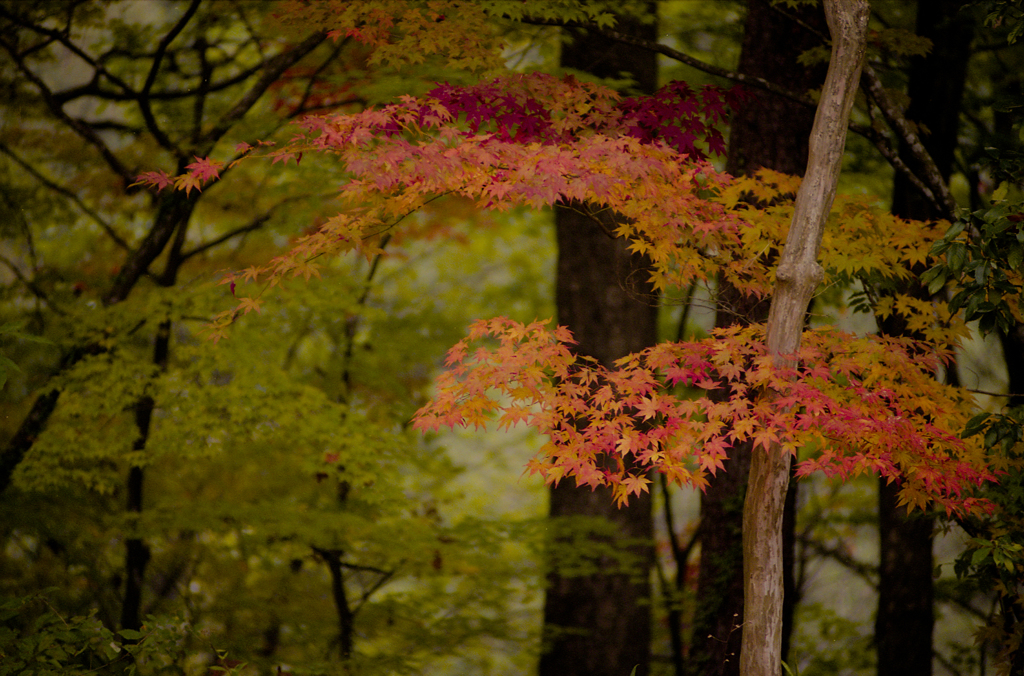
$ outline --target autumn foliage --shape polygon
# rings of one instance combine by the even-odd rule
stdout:
[[[961,323],[927,303],[892,297],[880,302],[881,313],[900,312],[929,339],[928,344],[845,334],[833,328],[807,331],[794,368],[775,368],[765,350],[761,327],[721,331],[702,341],[663,344],[627,358],[608,370],[573,352],[570,332],[538,323],[525,326],[501,318],[479,322],[450,353],[434,401],[419,413],[416,423],[422,429],[482,424],[495,417],[503,427],[525,422],[547,435],[548,442],[529,468],[554,483],[570,477],[583,486],[611,485],[620,504],[648,488],[647,470],[657,469],[677,483],[703,487],[735,444],[751,439],[757,449],[774,442],[802,458],[801,475],[818,470],[844,479],[869,470],[903,483],[902,502],[919,507],[933,500],[950,512],[964,513],[982,506],[969,491],[991,479],[981,447],[958,437],[967,408],[956,390],[939,384],[933,375],[962,331]],[[218,317],[209,331],[215,340],[225,337],[236,316],[260,309],[262,291],[289,278],[317,276],[325,257],[355,250],[369,256],[380,254],[379,237],[439,196],[459,196],[488,211],[567,204],[594,214],[608,208],[619,215],[615,232],[652,261],[654,286],[661,291],[724,278],[741,292],[762,297],[770,292],[778,252],[785,239],[797,180],[768,172],[738,181],[713,169],[706,156],[723,148],[717,126],[740,97],[713,89],[695,91],[678,82],[647,98],[623,99],[599,85],[535,74],[506,76],[474,87],[441,86],[428,95],[359,113],[307,117],[299,123],[299,134],[284,146],[241,147],[246,156],[287,162],[309,155],[331,158],[346,172],[338,193],[344,209],[267,265],[229,274],[222,280],[235,292],[249,282],[261,289]],[[905,277],[942,232],[933,224],[898,223],[863,199],[837,199],[822,251],[829,285],[863,281],[868,290]],[[183,176],[143,175],[140,181],[191,191],[216,178],[220,162],[198,159]]]

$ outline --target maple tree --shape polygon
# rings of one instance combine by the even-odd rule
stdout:
[[[223,147],[213,159],[191,153],[176,167],[144,177],[153,184],[180,187],[189,198],[218,199],[210,183],[228,169],[237,177],[255,165],[230,161],[239,152],[278,160],[277,175],[294,180],[288,162],[302,158],[302,172],[326,152],[345,175],[325,178],[341,184],[350,210],[300,239],[297,248],[266,267],[271,245],[241,264],[251,268],[226,279],[223,290],[238,293],[240,303],[211,326],[213,338],[236,337],[217,349],[232,350],[240,343],[252,343],[281,307],[262,285],[284,286],[289,277],[322,275],[336,281],[328,254],[358,249],[373,261],[386,261],[402,228],[417,227],[411,213],[459,200],[484,209],[547,206],[570,194],[590,200],[584,215],[603,220],[601,209],[622,214],[621,232],[658,261],[654,276],[661,288],[724,276],[753,298],[763,298],[772,290],[774,265],[766,252],[782,249],[798,183],[770,173],[734,180],[692,160],[701,151],[721,148],[711,123],[720,113],[723,96],[675,85],[655,97],[624,102],[608,91],[572,80],[532,76],[487,81],[473,88],[446,87],[367,116],[310,119],[292,144]],[[425,425],[475,424],[486,420],[525,421],[552,433],[551,443],[530,466],[555,481],[604,484],[622,501],[647,489],[636,462],[659,465],[680,482],[700,486],[733,446],[745,440],[762,450],[777,444],[809,454],[801,472],[819,469],[844,479],[866,471],[902,477],[903,500],[917,507],[933,498],[955,514],[980,503],[964,489],[988,478],[981,444],[956,438],[966,407],[959,394],[925,377],[946,357],[950,335],[963,329],[949,310],[903,296],[877,302],[880,312],[908,316],[931,343],[852,338],[826,329],[805,334],[798,367],[774,369],[758,329],[725,331],[704,340],[657,346],[609,368],[572,356],[572,337],[559,329],[527,321],[487,320],[475,326],[443,390],[422,419]],[[863,199],[839,197],[823,242],[822,262],[830,285],[866,276],[897,279],[908,275],[907,263],[924,261],[923,247],[940,236],[936,227],[888,219]],[[410,46],[420,41],[447,49],[429,29],[440,26],[455,40],[495,34],[460,30],[447,3],[432,3],[436,11],[410,23],[412,40],[390,54],[396,60],[419,58]],[[315,546],[324,565],[339,567],[338,554],[349,546],[316,539],[307,529],[279,531]],[[337,32],[390,49],[398,25],[380,21],[388,32]],[[800,404],[790,412],[757,398],[773,390],[784,404]],[[409,5],[377,3],[383,20]],[[507,389],[507,397],[496,400],[486,378]],[[52,431],[73,429],[72,420],[57,416]],[[349,472],[353,456],[331,457]],[[129,307],[117,330],[131,331]],[[371,4],[341,3],[358,14]],[[274,555],[289,556],[298,548],[282,545]],[[107,324],[98,322],[89,335],[102,336]],[[772,207],[752,209],[750,195]],[[661,117],[674,119],[677,126],[660,124]],[[239,374],[255,362],[241,360]]]
[[[967,513],[983,506],[968,490],[995,478],[986,468],[984,452],[957,435],[964,418],[956,393],[933,382],[929,353],[946,346],[860,339],[827,331],[806,335],[804,349],[797,348],[807,302],[821,278],[812,273],[789,303],[792,326],[780,342],[778,320],[769,319],[769,335],[722,331],[707,342],[658,346],[606,368],[570,353],[571,336],[562,330],[495,320],[480,324],[452,351],[435,400],[418,415],[419,428],[481,424],[496,414],[502,426],[524,421],[548,434],[549,442],[529,468],[554,483],[570,476],[583,486],[609,485],[620,503],[648,489],[641,468],[656,468],[678,483],[702,486],[706,472],[716,472],[732,443],[749,438],[766,452],[756,453],[752,495],[780,505],[777,490],[758,489],[764,475],[788,478],[788,463],[761,467],[788,458],[800,448],[817,448],[817,457],[802,464],[800,473],[818,469],[845,478],[869,470],[902,482],[901,503],[920,507],[933,500],[950,513]],[[351,176],[339,192],[352,207],[301,240],[288,254],[224,279],[236,291],[246,281],[274,286],[289,277],[318,275],[320,256],[355,250],[375,256],[380,235],[440,193],[472,198],[479,208],[541,207],[562,200],[586,200],[623,216],[615,234],[631,237],[631,248],[650,257],[656,289],[724,275],[741,292],[764,295],[789,267],[751,270],[750,260],[758,258],[752,239],[763,235],[723,201],[729,180],[706,163],[685,133],[673,139],[680,147],[644,134],[634,115],[645,106],[621,105],[609,91],[574,80],[535,76],[509,76],[489,84],[457,90],[443,87],[426,96],[354,115],[319,117],[302,122],[303,135],[281,148],[259,149],[252,154],[284,162],[316,151],[337,157]],[[840,143],[828,151],[831,178],[814,176],[803,184],[821,186],[813,220],[823,224],[834,188],[845,123],[841,118],[817,132],[820,144],[838,136]],[[769,608],[752,607],[744,659],[755,660],[757,636],[777,631],[773,593],[757,586],[748,589],[748,602],[769,598]],[[258,310],[263,300],[249,295],[212,325],[211,336],[221,339],[236,316]],[[751,528],[751,551],[765,558],[779,524]],[[681,399],[673,395],[681,385],[706,390],[727,387],[731,396],[718,403],[705,397]],[[792,236],[810,258],[805,264],[813,272],[818,233]],[[848,92],[860,60],[856,38],[851,38],[852,55],[842,76]],[[718,96],[708,90],[699,97],[674,102],[678,111],[706,106]],[[177,189],[191,189],[205,165],[171,180]],[[759,668],[778,670],[777,647],[770,647]],[[497,347],[470,350],[472,340],[496,337]],[[904,302],[903,310],[932,318],[932,309]],[[809,206],[798,198],[794,224]],[[751,400],[749,391],[769,394]]]

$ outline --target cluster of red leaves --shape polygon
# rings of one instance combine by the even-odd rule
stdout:
[[[626,135],[647,144],[663,142],[678,153],[697,161],[706,160],[708,154],[724,154],[724,139],[717,125],[725,121],[727,110],[741,103],[744,95],[740,89],[724,90],[707,85],[696,92],[684,81],[673,81],[651,95],[621,99],[609,89],[578,81],[570,76],[560,79],[538,73],[528,78],[500,79],[469,87],[445,84],[428,93],[452,113],[464,119],[471,133],[489,132],[502,141],[521,142],[562,143],[571,142],[583,130],[612,135]],[[567,89],[581,95],[565,96]]]
[[[482,425],[496,418],[501,428],[525,421],[549,439],[528,469],[555,483],[571,475],[580,486],[610,485],[619,504],[647,489],[647,471],[657,469],[679,484],[704,488],[737,443],[752,440],[755,452],[765,452],[776,442],[784,452],[804,454],[798,475],[819,471],[845,479],[870,471],[902,482],[903,502],[920,508],[932,499],[949,512],[964,513],[983,505],[969,494],[971,489],[995,478],[985,468],[983,450],[956,435],[964,420],[954,391],[938,383],[933,376],[934,360],[914,351],[919,347],[908,341],[875,337],[860,338],[829,329],[806,332],[792,367],[778,368],[767,353],[761,327],[722,329],[709,339],[683,343],[664,343],[623,359],[611,370],[573,353],[571,336],[566,328],[549,329],[542,321],[527,326],[502,318],[476,322],[467,338],[451,349],[433,400],[416,415],[419,430]],[[498,344],[471,349],[474,342],[495,339]]]
[[[171,178],[165,171],[143,173],[136,177],[137,182],[132,185],[151,185],[161,191],[166,188],[170,187],[176,190],[184,190],[188,196],[193,188],[202,192],[202,187],[219,179],[220,173],[224,166],[223,162],[207,158],[194,157],[194,161],[186,166],[186,173]]]

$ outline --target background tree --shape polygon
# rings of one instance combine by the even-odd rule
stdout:
[[[878,656],[878,674],[887,676],[911,672],[923,674],[932,674],[933,644],[933,593],[932,521],[923,515],[912,515],[898,505],[897,486],[881,481],[879,487],[879,524],[880,538],[879,599],[875,633]],[[932,43],[928,55],[911,60],[907,93],[910,102],[905,113],[922,132],[925,147],[934,161],[943,180],[948,182],[953,166],[963,90],[974,30],[973,21],[962,2],[918,2],[916,16],[916,34]],[[896,173],[893,191],[893,213],[907,219],[930,220],[954,217],[936,208],[903,174]],[[914,335],[903,316],[893,313],[879,320],[879,330],[887,335]],[[921,173],[914,157],[904,149],[900,153],[907,165]],[[910,293],[927,300],[927,291],[919,283]],[[955,366],[947,372],[956,380]]]
[[[217,269],[263,261],[318,217],[330,194],[241,166],[213,190],[156,195],[127,187],[142,168],[178,172],[207,154],[232,157],[238,140],[272,137],[291,117],[350,105],[418,86],[419,73],[369,81],[364,53],[350,41],[328,42],[323,32],[304,27],[293,43],[270,18],[276,3],[194,4],[5,3],[4,209],[13,226],[4,231],[4,317],[50,339],[54,347],[27,342],[10,353],[24,368],[8,382],[6,409],[19,420],[36,389],[43,392],[4,453],[4,594],[20,595],[52,585],[61,589],[47,599],[65,618],[93,610],[109,630],[121,630],[124,641],[154,643],[167,621],[195,630],[167,638],[188,647],[189,659],[210,662],[222,648],[271,670],[282,663],[322,666],[343,653],[365,670],[426,669],[443,658],[465,665],[495,662],[487,651],[507,640],[525,642],[533,630],[537,571],[530,547],[538,531],[520,522],[493,523],[460,518],[471,510],[452,487],[457,472],[441,452],[402,432],[428,384],[428,366],[468,320],[442,319],[451,309],[505,296],[486,266],[497,240],[478,237],[473,254],[459,252],[458,224],[469,212],[455,203],[422,221],[423,237],[391,242],[397,261],[416,261],[445,247],[428,242],[442,232],[454,241],[444,254],[475,282],[438,280],[412,263],[341,264],[331,293],[295,297],[239,341],[237,350],[214,349],[200,331],[222,290],[210,284]],[[547,301],[544,255],[522,257],[515,301],[532,318]],[[33,600],[3,628],[25,636],[44,606]],[[522,250],[545,251],[548,238],[519,229]],[[437,303],[423,304],[416,276],[433,279]],[[162,642],[163,659],[186,659]],[[473,287],[484,295],[464,298],[454,290]],[[472,638],[499,643],[475,651]],[[516,650],[525,665],[536,657],[530,650]],[[115,551],[127,539],[128,559]],[[325,167],[319,185],[336,175]],[[502,603],[506,613],[486,619]]]
[[[546,639],[538,670],[541,676],[619,674],[627,664],[639,674],[649,674],[651,635],[652,500],[649,493],[622,509],[615,505],[609,489],[589,490],[566,482],[550,488],[550,512],[556,534],[566,529],[558,523],[569,517],[570,537],[556,535],[562,542],[554,545],[555,568],[549,579],[544,615]],[[658,295],[645,279],[649,274],[649,261],[629,250],[627,238],[613,236],[616,226],[614,214],[595,214],[597,207],[578,201],[555,208],[555,226],[558,249],[555,290],[558,321],[574,332],[577,351],[609,367],[621,358],[657,343]],[[658,87],[655,53],[582,30],[572,30],[561,50],[560,66],[605,79],[631,79],[634,91],[650,94]],[[562,547],[582,548],[579,517],[599,519],[611,525],[599,527],[595,536],[620,551],[591,556],[581,552],[557,554]],[[647,20],[618,21],[618,29],[651,40],[657,39],[656,9],[649,3]],[[573,567],[589,574],[559,571],[557,560],[564,558],[576,561]]]

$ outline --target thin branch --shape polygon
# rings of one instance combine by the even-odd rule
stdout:
[[[114,230],[111,225],[90,208],[71,190],[58,184],[44,176],[37,170],[11,150],[6,144],[0,141],[0,150],[47,188],[65,197],[71,201],[84,213],[100,226],[107,235],[122,249],[129,250],[131,246]]]
[[[123,93],[102,88],[96,80],[92,82],[53,94],[56,100],[63,103],[85,96],[91,96],[110,101],[135,101],[139,99],[139,93],[132,91]],[[219,81],[212,83],[205,88],[206,93],[212,93],[223,90],[240,83],[249,78],[264,66],[262,62],[252,66],[248,67],[231,76]],[[161,101],[176,100],[195,96],[195,89],[167,89],[159,91],[151,91],[146,97],[152,101]]]
[[[913,172],[893,150],[884,143],[876,130],[850,122],[848,126],[849,130],[870,140],[890,164],[905,177],[950,220],[954,219],[957,207],[933,160],[908,122],[904,114],[887,97],[874,71],[865,63],[862,72],[862,85],[883,113],[890,126],[898,132],[924,173],[924,181]],[[703,72],[769,92],[811,108],[817,108],[817,103],[808,96],[786,89],[761,78],[722,68],[695,58],[682,52],[656,42],[587,24],[575,22],[564,23],[541,20],[529,20],[523,22],[538,25],[578,27],[594,31],[616,41],[637,46],[666,56]]]
[[[873,589],[877,589],[878,583],[878,574],[877,567],[860,561],[839,547],[831,547],[803,533],[800,538],[804,546],[819,557],[835,561],[869,584]]]
[[[393,575],[395,571],[388,571],[377,567],[351,563],[342,561],[340,565],[345,568],[352,570],[363,572],[371,572],[380,575]]]
[[[23,58],[7,40],[0,40],[0,43],[12,58],[17,68],[38,90],[50,112],[82,138],[97,149],[112,170],[124,180],[126,185],[134,182],[134,174],[117,158],[106,144],[89,125],[69,116],[63,109],[62,105],[56,100],[54,94],[42,79],[28,67]]]
[[[787,89],[762,78],[728,70],[703,61],[655,41],[648,40],[591,24],[576,22],[562,22],[530,19],[522,22],[528,24],[537,25],[584,28],[619,42],[643,48],[663,55],[703,72],[769,92],[814,109],[818,104],[808,96]]]
[[[59,315],[66,315],[65,312],[53,304],[46,293],[33,281],[27,278],[16,264],[3,255],[0,255],[0,262],[11,271],[14,275],[35,297],[39,299],[52,311]]]
[[[207,42],[201,35],[196,41],[194,47],[200,62],[200,71],[198,87],[193,106],[193,129],[190,141],[195,144],[201,136],[205,105],[208,94],[208,87],[214,71],[214,67],[207,58]]]
[[[309,101],[318,78],[336,58],[340,55],[341,51],[348,42],[348,37],[345,40],[339,41],[335,44],[330,55],[323,61],[309,77],[305,90],[300,101],[290,116],[294,116],[305,110],[306,103]]]
[[[889,125],[899,134],[907,149],[918,163],[930,190],[926,195],[947,219],[956,220],[957,206],[949,191],[948,187],[933,159],[908,121],[903,113],[888,97],[881,82],[869,64],[865,63],[862,70],[862,86],[878,106]]]
[[[211,146],[218,140],[239,120],[243,117],[273,83],[279,79],[282,74],[323,42],[326,38],[326,33],[320,32],[312,35],[292,49],[277,55],[265,62],[262,75],[232,108],[224,114],[218,123],[200,139],[201,143]]]
[[[147,127],[159,144],[179,158],[183,157],[181,149],[177,147],[157,124],[150,105],[149,94],[154,84],[164,56],[170,44],[184,28],[198,10],[201,0],[192,0],[187,10],[173,27],[159,42],[146,80],[138,98],[139,106]]]
[[[353,606],[353,615],[357,613],[375,592],[385,585],[397,572],[397,569],[390,571],[380,571],[381,576],[374,585],[373,585],[362,594],[360,596],[359,602]],[[341,564],[346,567],[352,567],[351,564]]]
[[[884,134],[872,128],[863,128],[861,135],[868,139],[893,168],[907,179],[913,186],[917,188],[928,201],[940,211],[944,211],[943,206],[935,196],[934,192],[915,174],[892,147],[891,140]],[[874,109],[869,99],[869,111]],[[855,126],[851,124],[851,131]]]
[[[181,253],[180,258],[184,261],[198,254],[208,250],[238,235],[257,230],[261,228],[271,218],[273,210],[269,212],[255,218],[248,224],[229,231],[207,242],[205,242],[188,251]]]
[[[100,74],[125,91],[130,93],[133,97],[137,94],[127,83],[105,69],[103,65],[83,50],[68,37],[70,33],[69,29],[61,30],[48,29],[37,24],[25,21],[22,17],[10,13],[0,6],[0,15],[14,23],[50,39],[21,53],[23,57],[32,52],[56,42],[60,44],[77,56],[94,69],[94,76],[89,84],[94,84]],[[64,103],[61,93],[55,95],[58,101]]]
[[[999,393],[980,389],[968,388],[962,388],[968,392],[1002,398],[1024,398],[1024,394],[1010,393]]]

